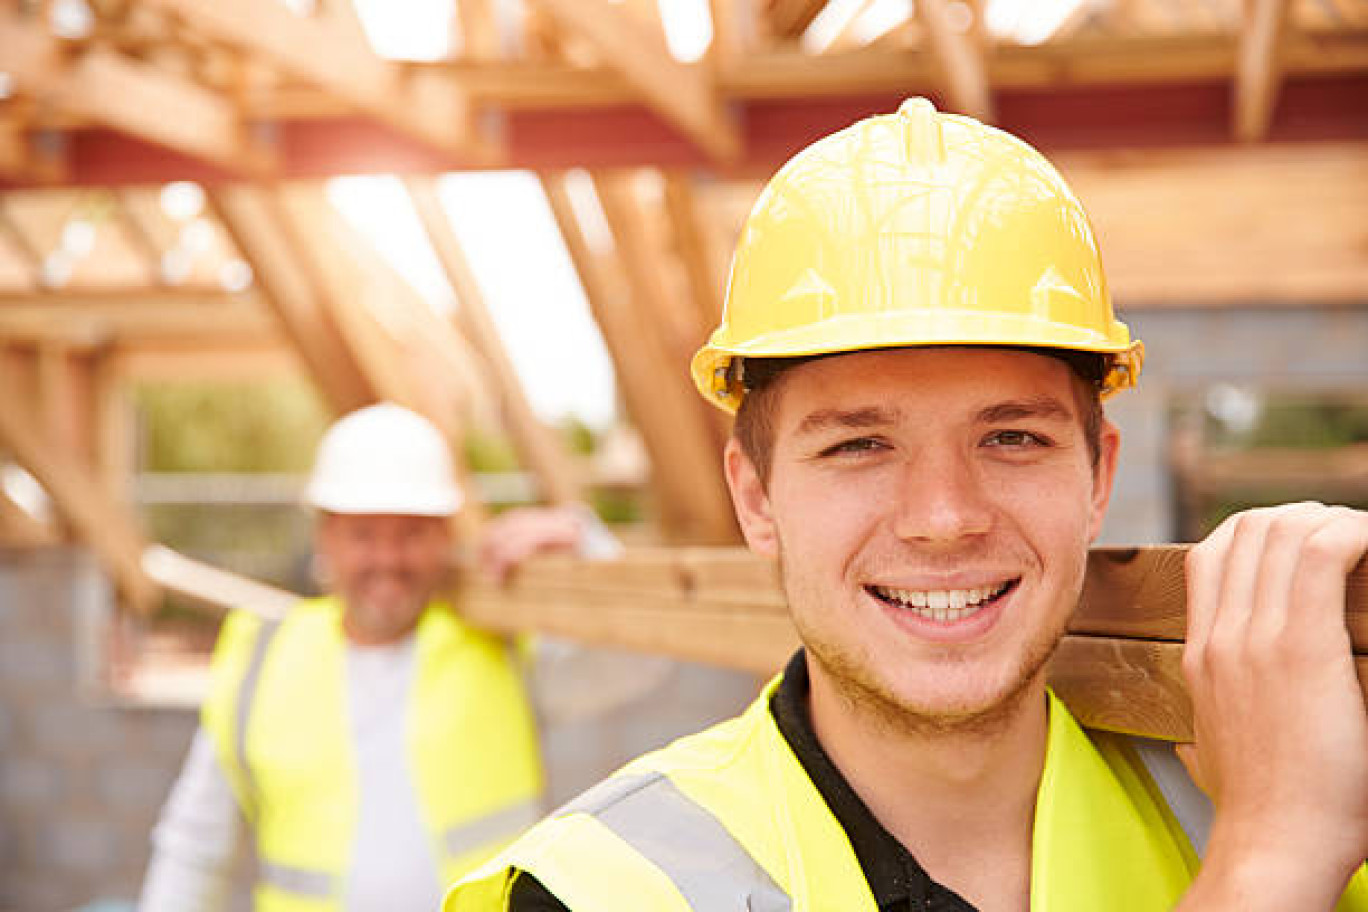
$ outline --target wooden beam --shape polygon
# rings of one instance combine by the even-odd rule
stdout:
[[[1235,137],[1242,142],[1255,142],[1265,138],[1277,100],[1281,76],[1279,54],[1291,5],[1285,0],[1250,0],[1245,6],[1245,17],[1242,24],[1237,66],[1234,85],[1233,128]]]
[[[117,342],[140,341],[177,341],[183,344],[210,343],[235,340],[275,341],[276,331],[273,322],[253,298],[234,300],[214,295],[188,295],[149,300],[130,294],[117,296],[83,295],[29,295],[0,298],[0,341],[31,343],[47,342],[61,344],[74,349],[85,349]]]
[[[29,547],[34,548],[54,546],[60,544],[61,538],[52,526],[33,516],[13,501],[3,487],[0,487],[0,547]]]
[[[474,61],[488,61],[500,58],[500,35],[491,0],[457,0],[453,18],[453,28],[459,27],[461,40],[460,57]]]
[[[952,109],[991,124],[995,115],[993,101],[983,58],[983,51],[968,34],[955,29],[945,0],[917,0],[917,14],[924,28]]]
[[[659,34],[654,34],[625,12],[602,0],[531,0],[536,6],[551,15],[565,32],[583,38],[636,89],[651,108],[717,161],[725,163],[736,160],[741,154],[741,133],[723,108],[709,69],[705,66],[684,64],[674,59]]]
[[[200,0],[146,0],[148,5],[173,14],[206,34],[270,60],[286,71],[319,86],[394,129],[445,154],[459,156],[471,162],[492,162],[497,155],[487,139],[476,132],[469,100],[450,77],[430,71],[405,75],[399,66],[377,56],[351,22],[322,16],[302,17],[277,0],[238,0],[232,3],[205,3]]]
[[[735,541],[737,533],[721,471],[721,462],[702,408],[704,404],[691,387],[687,371],[687,358],[677,341],[662,334],[667,328],[651,313],[668,299],[645,239],[647,229],[626,175],[599,176],[595,181],[596,192],[612,233],[625,281],[613,289],[603,279],[592,276],[600,269],[583,238],[563,186],[552,180],[545,183],[550,202],[615,365],[619,387],[651,457],[653,485],[658,492],[664,527],[679,542],[718,543]]]
[[[295,188],[282,196],[287,219],[308,268],[323,293],[320,299],[323,314],[336,323],[342,343],[377,399],[393,401],[425,416],[442,432],[451,446],[458,482],[466,493],[476,491],[469,468],[462,457],[463,417],[452,405],[452,398],[434,395],[442,391],[423,389],[410,352],[404,350],[403,340],[378,318],[381,307],[396,315],[397,321],[428,305],[386,265],[380,262],[369,242],[355,233],[326,198],[320,185]],[[465,541],[474,541],[485,518],[484,504],[470,496],[453,519],[453,526]]]
[[[384,298],[383,306],[398,309],[414,304],[411,300],[397,300],[376,285],[355,260],[347,246],[357,246],[336,209],[330,204],[321,185],[302,185],[276,190],[285,229],[299,257],[298,264],[306,271],[318,293],[320,315],[337,327],[343,353],[356,365],[373,399],[391,401],[421,411],[411,380],[404,366],[396,337],[377,318],[374,305],[378,298]]]
[[[257,287],[278,319],[282,331],[297,352],[333,413],[340,415],[376,401],[377,396],[351,356],[336,324],[324,308],[320,291],[303,268],[304,254],[278,202],[271,192],[258,187],[242,186],[220,189],[210,194],[210,204],[223,226],[253,270]]]
[[[26,117],[14,115],[0,122],[0,180],[11,180],[18,183],[42,185],[59,184],[69,179],[64,143],[40,143],[32,133]]]
[[[141,566],[148,576],[169,592],[186,597],[223,613],[236,609],[244,609],[269,619],[279,619],[301,599],[298,595],[187,557],[161,545],[151,545],[144,550],[141,557]]]
[[[523,392],[522,386],[449,219],[443,207],[432,179],[409,179],[406,184],[409,195],[459,304],[457,318],[485,364],[499,402],[501,415],[523,463],[536,477],[543,497],[547,502],[562,504],[578,501],[582,495],[569,455],[564,446],[536,416]]]
[[[245,130],[235,107],[211,91],[97,45],[84,49],[70,46],[8,8],[0,9],[0,57],[22,90],[59,109],[71,111],[140,138],[208,162],[237,174],[260,175],[271,169],[271,162]]]
[[[271,339],[263,341],[220,339],[202,341],[193,345],[163,344],[143,340],[119,346],[111,360],[113,369],[120,382],[217,380],[242,381],[306,376],[297,352],[273,334]]]
[[[585,562],[562,558],[539,559],[522,566],[503,589],[476,582],[463,597],[460,610],[473,622],[506,632],[538,631],[586,642],[661,654],[767,674],[777,672],[798,644],[773,564],[739,549],[665,549],[631,552],[620,561]],[[1091,553],[1082,599],[1050,670],[1051,684],[1085,725],[1170,740],[1191,740],[1190,708],[1179,667],[1185,615],[1183,569],[1185,545],[1154,548],[1096,549]],[[1363,684],[1368,691],[1368,564],[1361,564],[1349,577],[1346,617]]]
[[[774,33],[782,39],[793,40],[799,39],[826,5],[828,0],[771,0],[768,14]]]
[[[1368,143],[1262,145],[1258,146],[1059,154],[1051,158],[1086,205],[1106,259],[1109,286],[1115,299],[1125,308],[1321,303],[1354,306],[1362,302],[1368,279]],[[1268,212],[1299,213],[1298,217],[1267,221]],[[1182,231],[1174,231],[1174,212],[1182,212]],[[1220,243],[1192,243],[1193,238],[1220,238]]]
[[[724,290],[724,276],[717,269],[711,253],[706,223],[700,209],[692,183],[687,174],[679,171],[669,171],[664,174],[664,198],[676,251],[679,255],[688,278],[691,294],[699,325],[707,331],[719,324],[722,315]]]
[[[112,191],[114,198],[115,217],[118,224],[129,239],[151,284],[161,286],[168,285],[161,269],[161,258],[163,251],[132,201],[130,192],[126,190]]]
[[[44,437],[25,403],[11,400],[0,407],[0,445],[46,489],[58,512],[80,538],[90,546],[115,582],[122,596],[135,611],[145,611],[151,608],[158,596],[158,589],[142,570],[139,562],[145,541],[135,519],[110,501],[89,470],[83,469],[69,453],[54,447]]]
[[[43,255],[19,226],[11,215],[3,197],[0,197],[0,232],[11,249],[17,253],[31,274],[31,284],[34,288],[38,285],[43,263]]]

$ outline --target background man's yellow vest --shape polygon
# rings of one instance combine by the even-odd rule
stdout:
[[[346,642],[341,626],[341,604],[333,598],[302,601],[278,624],[239,611],[226,621],[215,652],[213,687],[203,711],[204,724],[241,807],[255,830],[260,871],[255,897],[256,912],[317,912],[339,909],[359,805],[346,702]],[[414,788],[444,883],[449,883],[505,845],[538,816],[542,779],[533,721],[519,676],[502,641],[466,627],[444,604],[429,604],[416,631],[415,675],[408,705],[393,710],[405,713],[405,745]]]
[[[768,709],[773,684],[744,715],[639,759],[539,824],[498,858],[467,877],[447,896],[443,912],[503,912],[516,868],[530,872],[574,912],[711,912],[727,908],[760,912],[877,912],[868,885],[846,836],[779,731]],[[1188,885],[1198,866],[1191,845],[1126,738],[1084,731],[1052,694],[1046,762],[1037,798],[1031,880],[1031,908],[1037,912],[1168,912]],[[1368,912],[1368,891],[1361,872],[1341,909]]]

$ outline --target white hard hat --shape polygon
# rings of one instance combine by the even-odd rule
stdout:
[[[414,412],[389,402],[359,409],[341,418],[324,434],[304,498],[312,506],[332,513],[449,516],[456,512],[464,499],[455,481],[450,451],[442,435],[430,421]]]

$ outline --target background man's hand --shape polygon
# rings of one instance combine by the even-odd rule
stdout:
[[[1193,696],[1196,743],[1183,757],[1215,803],[1216,815],[1203,871],[1182,908],[1332,909],[1348,878],[1368,854],[1368,714],[1356,676],[1344,617],[1346,575],[1368,550],[1368,513],[1313,502],[1245,512],[1227,520],[1188,555],[1188,639],[1182,666]]]
[[[586,504],[573,504],[553,507],[524,507],[506,511],[489,522],[481,537],[478,556],[478,570],[501,584],[519,564],[535,555],[558,552],[569,552],[586,559],[610,559],[620,555],[622,546]]]

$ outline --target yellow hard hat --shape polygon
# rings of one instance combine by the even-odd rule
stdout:
[[[1046,347],[1110,354],[1103,395],[1135,384],[1143,362],[1143,346],[1114,315],[1095,239],[1083,207],[1045,157],[1019,139],[967,117],[937,112],[928,100],[913,97],[894,114],[870,117],[815,143],[793,157],[771,180],[747,218],[733,259],[722,322],[691,363],[695,383],[706,398],[727,411],[736,411],[743,395],[740,365],[745,358],[778,358],[892,347],[953,344]]]

